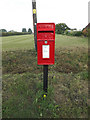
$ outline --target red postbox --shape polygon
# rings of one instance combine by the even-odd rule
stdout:
[[[37,59],[38,57],[37,61],[38,65],[50,65],[54,64],[55,49],[55,24],[53,23],[37,23]]]

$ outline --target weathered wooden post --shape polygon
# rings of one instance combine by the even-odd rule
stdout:
[[[36,27],[37,23],[37,18],[36,5],[36,0],[32,0],[32,5],[33,17],[33,23],[34,35],[35,48],[36,52],[37,50],[37,31]]]

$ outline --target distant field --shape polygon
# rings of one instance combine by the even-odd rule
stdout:
[[[27,50],[35,48],[34,47],[34,38],[33,40],[34,36],[32,35],[19,35],[17,36],[13,36],[3,37],[2,40],[2,49],[5,50],[9,51],[10,50],[20,50],[27,49]],[[56,41],[55,39],[56,43],[56,48],[63,47],[87,47],[88,45],[88,39],[84,37],[76,37],[66,36],[60,35],[56,35]]]
[[[43,91],[43,66],[41,66],[37,65],[37,56],[36,52],[34,48],[34,44],[33,35],[22,35],[18,36],[3,37],[2,40],[3,45],[2,46],[3,51],[2,52],[2,66],[3,64],[2,70],[3,74],[2,78],[3,78],[2,82],[3,94],[2,96],[3,100],[2,108],[3,118],[57,118],[87,118],[88,116],[88,39],[84,37],[74,37],[62,35],[56,35],[55,64],[49,66],[48,75],[48,93],[47,97],[43,99],[42,95],[44,94]]]
[[[8,50],[6,51],[11,50],[18,50],[29,49],[33,49],[34,47],[34,42],[33,35],[19,35],[17,36],[13,36],[3,37],[2,40],[2,49],[4,50]]]

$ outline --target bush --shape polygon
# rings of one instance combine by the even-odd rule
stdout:
[[[81,36],[82,35],[82,31],[74,31],[73,34],[73,36]]]
[[[81,36],[82,35],[82,31],[74,31],[66,30],[64,34],[66,35],[75,36]]]

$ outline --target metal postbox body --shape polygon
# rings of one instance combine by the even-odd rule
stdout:
[[[50,65],[54,64],[55,49],[55,24],[53,23],[37,23],[37,61],[38,65]]]

